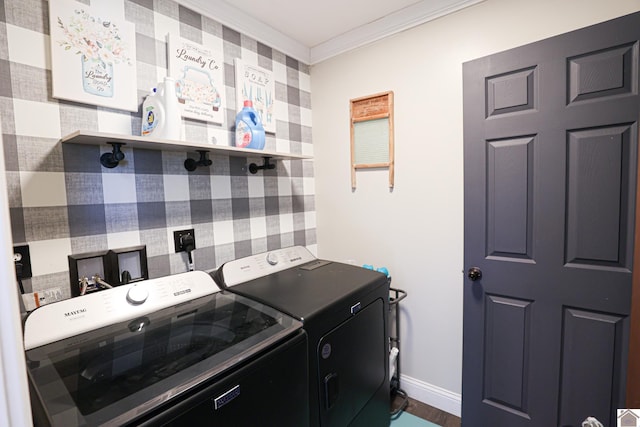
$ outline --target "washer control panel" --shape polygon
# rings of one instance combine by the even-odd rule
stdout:
[[[224,279],[225,285],[229,287],[277,272],[314,261],[316,258],[309,250],[301,246],[293,246],[230,261],[221,266]]]
[[[30,313],[25,322],[24,329],[25,350],[27,350],[123,321],[135,318],[200,297],[212,294],[220,290],[208,273],[201,271],[190,272],[137,282],[45,305]]]

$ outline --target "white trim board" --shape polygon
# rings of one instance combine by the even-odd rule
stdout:
[[[338,36],[316,46],[310,48],[309,59],[311,65],[319,63],[327,59],[374,42],[452,13],[485,0],[436,1],[422,1],[372,22],[359,27]]]
[[[235,30],[247,35],[308,65],[313,65],[340,54],[363,46],[405,30],[409,29],[483,1],[485,0],[422,0],[413,5],[366,24],[312,47],[307,46],[276,29],[243,12],[222,0],[175,0],[180,4],[191,9],[196,12],[209,17]]]
[[[409,397],[459,417],[461,416],[461,409],[462,399],[461,394],[455,393],[445,389],[405,375],[400,375],[400,388],[407,393]]]

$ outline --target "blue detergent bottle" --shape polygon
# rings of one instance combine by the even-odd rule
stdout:
[[[243,109],[236,115],[236,131],[235,146],[237,147],[261,150],[265,147],[265,131],[257,111],[253,108],[251,100],[245,100]]]

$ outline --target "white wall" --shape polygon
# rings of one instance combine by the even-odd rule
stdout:
[[[318,255],[323,258],[387,266],[393,278],[392,286],[408,290],[408,297],[403,303],[401,359],[404,387],[414,397],[454,413],[460,410],[462,348],[463,228],[463,162],[462,67],[463,62],[640,10],[640,0],[488,0],[475,6],[313,66],[311,71],[312,87],[313,135],[315,158]],[[389,191],[387,171],[358,171],[356,191],[352,191],[350,181],[349,100],[387,90],[395,93],[395,143],[396,165],[395,188]]]

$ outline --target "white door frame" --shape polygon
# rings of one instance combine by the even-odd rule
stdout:
[[[13,257],[13,242],[11,230],[8,197],[8,188],[6,179],[4,155],[2,140],[2,127],[0,122],[0,272],[0,282],[2,289],[2,297],[0,297],[0,426],[32,426],[31,408],[28,389],[24,347],[19,305],[19,295]]]

